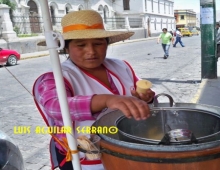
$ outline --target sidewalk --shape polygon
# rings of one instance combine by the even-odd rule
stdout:
[[[193,103],[204,104],[216,106],[220,107],[220,102],[219,98],[220,94],[220,61],[218,62],[217,63],[217,72],[218,78],[216,79],[202,79],[202,81],[196,95],[194,97],[191,101]]]

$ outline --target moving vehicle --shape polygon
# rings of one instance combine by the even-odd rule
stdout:
[[[6,64],[10,66],[12,66],[16,65],[18,60],[20,60],[20,55],[17,51],[13,50],[6,49],[0,48],[0,65],[2,65]]]
[[[183,37],[184,36],[188,36],[189,37],[193,35],[188,28],[178,28],[180,31]]]

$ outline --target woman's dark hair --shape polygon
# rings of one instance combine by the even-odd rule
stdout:
[[[69,44],[71,40],[65,40],[65,45],[63,49],[59,51],[61,52],[58,53],[63,54],[67,55],[65,54],[67,54],[66,49],[68,49],[69,45]]]
[[[68,49],[69,45],[70,41],[71,43],[71,38],[70,40],[65,40],[65,47],[63,48]]]
[[[107,43],[109,46],[109,38],[106,38]]]

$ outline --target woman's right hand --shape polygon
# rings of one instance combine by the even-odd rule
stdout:
[[[114,109],[118,109],[128,118],[132,118],[132,117],[137,120],[141,120],[147,119],[150,115],[150,110],[147,103],[135,97],[131,96],[110,95],[103,95],[94,95],[92,99],[92,111],[98,111],[97,109],[100,108],[100,110],[99,111],[103,109],[106,108]]]

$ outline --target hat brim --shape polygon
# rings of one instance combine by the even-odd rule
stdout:
[[[79,39],[85,39],[102,38],[109,38],[109,44],[110,44],[125,40],[132,36],[135,33],[133,32],[115,31],[109,31],[97,29],[93,29],[95,30],[77,30],[65,33],[62,34],[64,39],[64,40]],[[39,46],[46,46],[46,41],[42,41],[36,44]],[[59,41],[58,42],[59,44]]]

